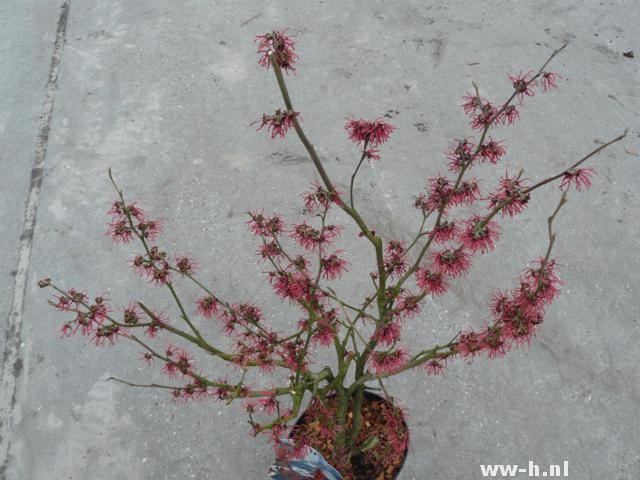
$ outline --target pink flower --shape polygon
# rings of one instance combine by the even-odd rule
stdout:
[[[422,305],[420,303],[420,295],[413,295],[408,291],[405,290],[396,297],[396,303],[394,311],[394,314],[399,316],[406,317],[412,317],[419,314],[422,309]]]
[[[464,358],[473,358],[485,347],[482,336],[475,332],[469,331],[461,334],[456,346],[456,352]]]
[[[445,293],[449,286],[444,277],[443,273],[427,268],[420,268],[415,272],[417,286],[422,290],[434,296],[438,296]]]
[[[517,177],[510,178],[506,172],[505,175],[500,181],[499,187],[497,191],[489,196],[489,206],[493,209],[502,204],[501,210],[502,216],[506,214],[512,217],[520,213],[525,209],[530,197],[529,193],[525,193],[525,187],[522,180]]]
[[[277,295],[283,299],[287,299],[296,302],[302,299],[310,292],[311,282],[307,275],[302,272],[297,272],[293,273],[285,272],[280,273],[272,272],[269,276],[269,281]]]
[[[266,396],[258,399],[258,405],[260,405],[265,413],[269,415],[276,413],[279,403],[276,398],[275,393],[273,393]]]
[[[249,415],[253,415],[256,411],[257,406],[257,402],[254,399],[250,398],[246,398],[243,402],[243,407]]]
[[[467,273],[471,265],[471,256],[465,251],[463,247],[460,247],[456,249],[451,248],[432,253],[430,257],[438,271],[443,273],[452,277],[456,277]]]
[[[74,289],[70,289],[67,291],[67,295],[77,308],[81,305],[87,302],[88,296],[86,292],[82,291],[78,291]]]
[[[540,259],[534,263],[538,267],[531,267],[526,269],[523,274],[522,279],[521,286],[517,293],[521,296],[525,296],[527,300],[535,305],[549,303],[559,295],[559,287],[562,283],[555,273],[556,261],[552,259],[545,262],[544,259]],[[531,295],[526,295],[529,291]]]
[[[334,191],[330,192],[320,185],[316,183],[312,183],[312,190],[306,192],[302,195],[306,211],[311,214],[315,213],[319,211],[328,209],[332,203],[339,204],[341,201],[338,192]]]
[[[391,373],[403,367],[408,362],[408,354],[403,347],[399,347],[392,351],[373,351],[369,357],[369,364],[374,373],[379,375],[382,374]]]
[[[503,142],[497,142],[491,139],[487,142],[483,143],[480,149],[480,155],[483,159],[488,161],[495,165],[506,152],[505,148],[500,144]]]
[[[209,319],[213,317],[213,315],[217,314],[219,302],[212,296],[207,296],[197,300],[197,312],[202,316]]]
[[[140,356],[140,360],[144,361],[148,366],[151,366],[155,358],[152,353],[147,352],[143,352]]]
[[[478,182],[475,178],[470,180],[465,180],[460,183],[457,188],[453,188],[451,191],[450,201],[451,205],[470,205],[480,197],[480,191],[478,186]]]
[[[94,332],[93,337],[93,342],[96,346],[100,346],[104,344],[108,341],[112,345],[114,345],[118,335],[126,334],[127,333],[125,329],[119,326],[112,324],[108,324],[99,326]]]
[[[493,221],[485,222],[482,216],[475,215],[470,219],[464,221],[466,228],[459,233],[457,240],[463,245],[474,253],[480,251],[484,254],[494,249],[495,243],[498,239],[499,235],[499,227],[497,223]]]
[[[263,319],[263,315],[262,310],[260,307],[250,304],[239,304],[233,306],[233,311],[237,318],[238,318],[246,325],[254,325],[260,323]]]
[[[430,233],[430,235],[436,243],[443,243],[452,240],[458,233],[458,228],[454,220],[450,221],[445,219],[441,219],[440,223],[434,227],[434,229]]]
[[[59,296],[55,296],[56,299],[57,297],[57,301],[54,306],[60,311],[68,311],[72,309],[73,305],[73,303],[70,297],[65,295],[61,295]],[[77,304],[76,307],[77,309]]]
[[[346,269],[347,262],[339,256],[345,252],[342,250],[337,250],[329,255],[325,256],[320,259],[320,264],[322,269],[322,273],[323,277],[327,280],[333,280],[341,276]]]
[[[134,269],[136,273],[142,277],[152,276],[153,268],[151,262],[147,260],[144,256],[140,255],[136,255],[130,264]]]
[[[130,325],[137,325],[140,321],[140,314],[137,305],[131,302],[128,306],[123,308],[123,323]]]
[[[379,149],[372,148],[368,148],[370,149],[365,150],[364,155],[366,159],[371,160],[380,160],[381,158],[380,154],[379,153]]]
[[[131,217],[135,218],[138,222],[145,222],[145,215],[143,211],[136,206],[135,202],[130,204],[126,205],[121,201],[118,200],[113,202],[110,209],[108,210],[107,214],[112,215],[115,220],[122,220],[127,219]]]
[[[342,227],[338,225],[325,225],[323,229],[322,237],[324,242],[332,242],[340,236],[342,229]]]
[[[176,269],[183,275],[187,274],[192,275],[197,267],[196,262],[192,259],[187,256],[183,255],[181,256],[176,256]]]
[[[446,208],[449,204],[454,194],[453,186],[450,180],[444,176],[438,175],[440,176],[428,178],[428,195],[425,204],[425,211],[432,211],[441,208]]]
[[[194,361],[192,356],[187,352],[173,345],[169,344],[165,349],[165,355],[167,359],[163,367],[163,371],[169,376],[173,378],[179,373],[185,376],[191,374],[194,367]]]
[[[424,368],[428,375],[442,375],[446,366],[446,359],[439,359],[435,358],[437,359],[432,359],[428,361],[424,364]]]
[[[90,320],[98,324],[102,324],[107,318],[110,310],[104,302],[104,299],[101,297],[97,297],[94,301],[95,303],[90,306],[87,314]]]
[[[150,338],[156,338],[158,333],[159,327],[160,326],[156,325],[152,324],[145,329],[145,334]]]
[[[302,272],[306,271],[310,263],[310,261],[302,255],[298,255],[290,260],[289,267],[288,265],[288,270]]]
[[[162,312],[153,311],[150,320],[150,325],[145,329],[145,333],[151,338],[155,338],[157,336],[158,332],[163,326],[167,321],[166,315]]]
[[[276,237],[285,231],[286,227],[284,222],[279,215],[275,214],[271,217],[266,217],[261,213],[249,213],[251,219],[247,222],[251,231],[254,235],[258,235],[266,237]]]
[[[169,264],[165,261],[160,261],[160,267],[156,266],[153,268],[153,272],[150,276],[150,281],[154,283],[158,286],[163,286],[171,281],[170,275]]]
[[[351,119],[346,122],[345,129],[348,133],[350,140],[358,144],[366,142],[369,145],[376,147],[387,141],[392,133],[396,128],[392,125],[387,123],[380,119],[369,121],[362,119],[357,120]]]
[[[385,346],[389,346],[393,345],[400,340],[401,334],[401,327],[400,323],[396,320],[389,323],[383,326],[378,327],[375,333],[375,340],[381,345]]]
[[[430,211],[430,206],[427,195],[423,192],[421,192],[415,197],[414,204],[414,208],[419,209],[425,214]]]
[[[181,402],[185,402],[190,400],[194,400],[203,399],[207,397],[208,391],[206,386],[197,380],[192,383],[188,383],[183,387],[174,389],[173,393],[175,401]]]
[[[541,83],[544,91],[546,92],[553,89],[558,88],[556,83],[557,79],[563,79],[559,74],[551,72],[543,72]]]
[[[163,230],[163,223],[159,220],[147,220],[143,222],[140,222],[137,226],[138,231],[139,231],[141,236],[146,239],[151,241],[155,241],[157,237]]]
[[[596,173],[594,169],[590,168],[580,168],[578,169],[571,169],[564,172],[563,179],[560,188],[562,191],[566,191],[572,184],[577,192],[589,189],[592,185],[590,177]]]
[[[88,316],[88,315],[82,312],[78,312],[73,322],[76,325],[70,333],[67,328],[67,336],[73,336],[79,328],[82,335],[89,336],[93,331],[94,323]],[[65,333],[65,330],[63,326],[63,333]],[[99,326],[97,323],[94,325]]]
[[[323,347],[327,347],[331,345],[337,333],[336,328],[333,324],[325,320],[319,320],[316,324],[314,333],[312,339],[313,345],[319,345]]]
[[[465,115],[468,115],[476,113],[476,111],[482,108],[482,101],[477,95],[473,94],[468,94],[463,97],[464,102],[462,105]]]
[[[321,244],[321,232],[304,222],[302,224],[294,225],[294,228],[291,234],[292,238],[301,246],[306,250],[313,251]]]
[[[304,222],[301,224],[295,225],[293,230],[291,236],[300,246],[309,251],[318,251],[338,237],[341,229],[341,227],[334,225],[327,225],[322,228],[322,230],[317,230]]]
[[[109,223],[109,228],[106,234],[111,236],[113,242],[117,244],[120,243],[128,243],[133,239],[134,233],[129,225],[129,221],[125,218]]]
[[[386,253],[384,257],[384,266],[387,273],[392,277],[403,275],[407,268],[405,254],[405,248],[402,242],[391,240],[386,246]]]
[[[295,45],[291,37],[280,31],[275,31],[255,37],[258,42],[258,52],[261,56],[258,63],[267,70],[271,64],[270,56],[272,55],[277,64],[286,72],[292,71],[295,72],[294,64],[298,56],[294,53]]]
[[[276,241],[273,241],[269,243],[265,243],[259,247],[257,253],[261,260],[274,259],[281,257],[283,253],[280,247]]]
[[[284,111],[279,109],[272,115],[263,114],[260,124],[256,131],[259,131],[266,126],[268,131],[271,135],[271,138],[278,136],[283,139],[289,129],[294,126],[294,119],[298,119],[300,113],[291,111]],[[254,124],[259,122],[253,122]]]
[[[513,124],[518,121],[520,117],[517,108],[513,105],[509,105],[496,117],[495,121],[499,122],[503,125],[509,126]]]
[[[482,130],[486,128],[492,124],[496,118],[496,114],[497,110],[491,103],[487,101],[479,108],[479,113],[473,117],[470,124],[473,129],[478,130]]]
[[[505,292],[497,291],[492,295],[491,300],[490,307],[492,315],[496,318],[500,318],[500,317],[504,311],[508,306],[510,300],[508,295]]]
[[[458,145],[453,149],[445,154],[449,160],[448,166],[449,170],[455,173],[459,173],[464,168],[466,168],[471,165],[474,159],[473,153],[476,147],[476,145],[470,142],[465,139],[465,140],[458,141]]]
[[[536,81],[531,79],[532,72],[528,72],[523,75],[521,71],[518,75],[513,74],[509,74],[508,77],[511,82],[516,93],[517,98],[520,104],[522,103],[525,95],[530,97],[535,95]]]

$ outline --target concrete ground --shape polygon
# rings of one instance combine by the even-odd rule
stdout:
[[[482,185],[486,192],[506,166],[534,180],[556,173],[629,126],[629,136],[591,161],[598,172],[590,191],[572,195],[558,218],[557,255],[564,287],[531,347],[514,351],[501,360],[454,361],[441,379],[413,371],[387,383],[406,409],[413,442],[400,479],[481,479],[480,464],[569,464],[570,479],[640,479],[640,301],[640,201],[637,190],[640,147],[639,5],[637,1],[343,1],[243,1],[23,0],[0,4],[0,160],[2,165],[0,312],[6,334],[0,407],[1,475],[8,480],[197,479],[263,479],[273,454],[265,440],[252,438],[241,408],[217,403],[174,404],[163,391],[130,388],[104,379],[112,375],[140,382],[165,380],[157,368],[147,369],[132,345],[97,348],[80,339],[58,339],[63,316],[50,308],[35,281],[48,275],[63,287],[86,288],[91,295],[106,294],[115,306],[140,298],[161,307],[170,305],[166,294],[136,277],[126,264],[135,247],[112,245],[106,236],[105,211],[114,194],[106,173],[109,166],[129,196],[166,223],[161,243],[172,251],[192,253],[200,263],[203,280],[229,301],[256,301],[277,326],[297,321],[297,314],[271,295],[254,260],[255,240],[247,233],[244,212],[262,208],[299,219],[299,195],[316,176],[304,150],[292,134],[276,142],[250,124],[282,104],[271,72],[263,72],[256,63],[254,35],[285,27],[298,40],[298,71],[288,79],[294,103],[330,174],[343,192],[357,157],[342,128],[345,117],[387,117],[397,128],[380,161],[362,171],[356,192],[364,215],[385,238],[408,238],[418,223],[410,204],[428,176],[446,170],[443,151],[470,132],[458,104],[474,80],[487,97],[500,100],[511,92],[505,73],[535,69],[565,40],[571,43],[551,67],[563,77],[558,91],[526,100],[520,124],[493,133],[506,141],[509,153]],[[445,300],[426,303],[424,316],[408,323],[407,345],[412,349],[450,339],[461,328],[481,326],[488,317],[487,298],[495,288],[509,289],[521,269],[546,250],[546,218],[558,200],[557,186],[547,186],[519,218],[502,223],[502,240],[494,254],[477,259],[473,273],[455,285]],[[357,258],[370,260],[369,252],[355,252],[342,288],[350,295],[365,291],[369,268],[356,265]],[[348,229],[340,247],[359,250],[363,243]],[[195,293],[185,288],[185,298],[193,301]],[[635,59],[621,55],[634,49]]]

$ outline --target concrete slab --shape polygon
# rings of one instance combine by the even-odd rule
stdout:
[[[500,361],[452,362],[445,378],[429,378],[418,372],[388,382],[407,410],[413,442],[401,480],[432,478],[480,479],[480,464],[569,463],[571,478],[636,479],[640,473],[638,330],[640,307],[637,301],[640,202],[635,188],[639,145],[638,61],[621,56],[623,51],[640,50],[635,2],[533,2],[501,1],[471,5],[462,1],[352,2],[158,1],[151,4],[129,1],[71,0],[24,304],[19,356],[23,364],[10,414],[11,435],[4,441],[9,453],[4,472],[7,479],[263,479],[273,456],[266,442],[251,438],[241,409],[216,403],[174,404],[164,392],[128,388],[104,380],[111,375],[136,381],[164,381],[163,374],[140,363],[137,349],[129,345],[97,349],[78,340],[58,340],[62,316],[51,310],[34,281],[47,275],[66,287],[86,288],[92,296],[105,293],[117,306],[140,296],[162,309],[171,306],[169,296],[135,277],[126,264],[135,248],[112,245],[107,237],[104,212],[114,195],[105,172],[110,166],[124,190],[165,223],[164,246],[196,256],[206,281],[225,299],[260,303],[273,323],[283,327],[299,318],[271,295],[252,256],[257,245],[246,231],[244,211],[263,208],[299,219],[298,195],[315,176],[303,149],[293,136],[274,142],[250,123],[282,105],[272,75],[257,68],[253,36],[277,28],[287,28],[298,40],[298,73],[288,78],[294,103],[330,174],[344,191],[356,159],[342,127],[345,116],[386,117],[398,127],[380,162],[362,172],[357,191],[364,215],[384,237],[407,238],[418,224],[410,203],[429,175],[446,170],[443,153],[455,138],[471,135],[458,104],[474,79],[489,98],[502,98],[510,92],[504,73],[537,68],[552,50],[568,39],[572,43],[553,66],[564,78],[558,91],[526,101],[519,125],[494,132],[510,149],[505,165],[535,180],[561,169],[630,126],[629,138],[593,161],[599,173],[590,192],[571,196],[558,221],[558,250],[565,287],[530,349],[519,349]],[[412,349],[451,338],[461,327],[481,326],[488,317],[487,297],[496,288],[509,288],[522,268],[546,249],[546,218],[557,202],[557,188],[549,187],[518,220],[503,222],[502,242],[493,255],[478,259],[474,271],[441,302],[426,304],[424,317],[409,324],[407,344]],[[5,247],[16,263],[27,183],[37,126],[33,116],[45,94],[46,74],[54,47],[51,32],[47,49],[33,47],[37,36],[3,51],[5,65],[24,57],[25,70],[0,70],[13,94],[9,114],[31,120],[32,133],[10,134],[9,149],[25,154],[26,168],[16,155],[2,156],[15,178],[10,181]],[[366,290],[368,269],[355,263],[370,254],[356,251],[342,288],[353,296]],[[55,30],[60,5],[51,3],[48,17],[36,20],[37,31]],[[360,249],[362,242],[349,231],[340,247]],[[15,9],[6,13],[22,25],[26,10]],[[27,83],[32,71],[42,75],[36,84]],[[196,293],[184,287],[185,297],[193,302]],[[18,103],[21,85],[29,99]],[[1,298],[6,312],[11,294]]]

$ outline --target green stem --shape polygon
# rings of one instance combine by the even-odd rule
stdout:
[[[368,139],[365,139],[362,153],[361,158],[354,172],[351,177],[350,186],[350,202],[351,208],[355,208],[354,205],[353,189],[354,187],[355,178],[366,156],[366,151],[368,144]]]

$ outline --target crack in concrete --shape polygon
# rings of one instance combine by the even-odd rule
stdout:
[[[6,347],[3,358],[0,394],[0,476],[4,477],[8,465],[12,416],[15,403],[16,381],[22,369],[23,361],[20,355],[20,339],[23,308],[38,205],[43,176],[43,167],[46,157],[55,96],[57,89],[58,74],[65,42],[71,0],[67,0],[62,3],[51,60],[39,128],[35,146],[34,162],[31,172],[31,178],[26,206],[22,233],[20,239],[19,259],[14,282],[14,291],[12,303],[8,318],[6,334]]]

